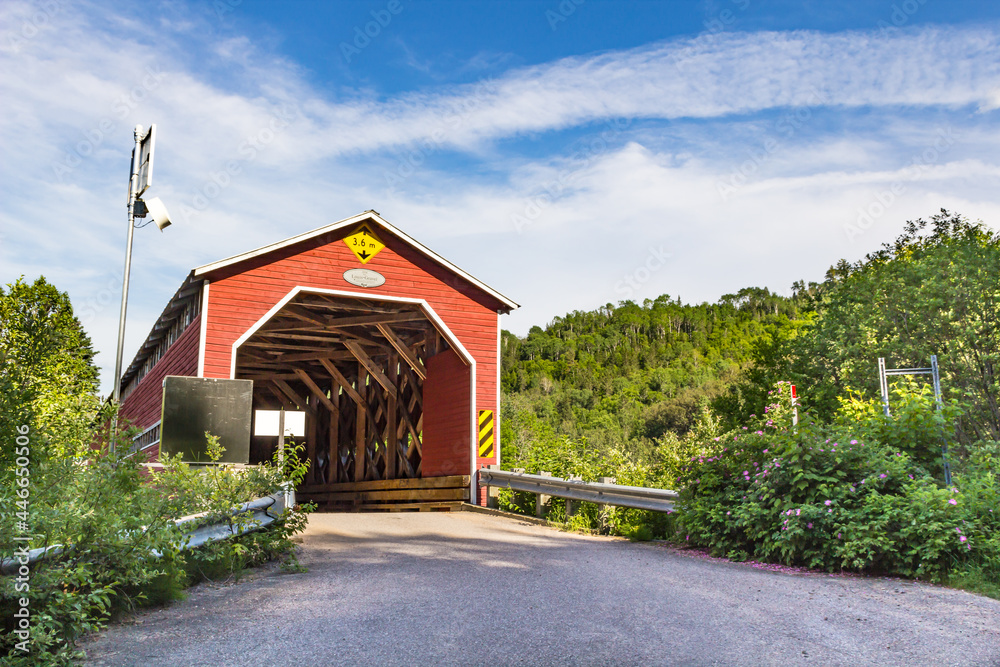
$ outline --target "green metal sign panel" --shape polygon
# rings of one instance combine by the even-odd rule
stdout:
[[[183,461],[194,463],[208,463],[206,431],[218,437],[225,450],[220,463],[248,463],[249,457],[253,387],[253,381],[173,376],[164,378],[160,441],[160,454],[169,455],[183,454]]]

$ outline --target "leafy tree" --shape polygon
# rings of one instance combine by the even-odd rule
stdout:
[[[97,409],[98,372],[90,339],[75,316],[68,295],[58,290],[41,276],[31,284],[22,278],[0,289],[0,421],[0,436],[3,442],[14,442],[18,426],[28,425],[48,443],[57,446],[81,440],[82,432],[89,428]],[[7,447],[0,449],[0,470],[8,470],[11,464],[12,451]]]
[[[877,358],[883,356],[890,367],[928,366],[931,355],[937,353],[945,396],[962,401],[968,407],[959,423],[960,441],[1000,440],[1000,235],[983,225],[944,210],[930,219],[907,222],[903,235],[854,265],[842,262],[832,269],[813,303],[816,316],[801,334],[783,343],[766,358],[757,359],[763,374],[781,374],[802,384],[805,397],[827,418],[836,410],[838,397],[846,395],[849,389],[859,389],[870,397],[878,395]]]

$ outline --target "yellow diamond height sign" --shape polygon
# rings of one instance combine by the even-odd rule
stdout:
[[[364,265],[383,249],[385,248],[385,244],[379,239],[378,239],[367,225],[362,225],[352,234],[344,238],[344,242]]]

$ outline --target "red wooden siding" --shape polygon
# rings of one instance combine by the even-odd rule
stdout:
[[[143,430],[160,421],[162,404],[162,380],[168,375],[197,376],[199,351],[201,315],[197,315],[181,335],[170,347],[122,403],[121,414],[136,426]]]
[[[471,465],[470,392],[470,370],[451,349],[427,359],[427,378],[424,384],[423,406],[424,428],[422,443],[422,477],[431,477],[468,474]]]
[[[387,246],[364,266],[341,240],[356,228],[348,228],[215,271],[206,276],[211,280],[207,317],[204,377],[230,378],[232,344],[296,286],[340,290],[377,296],[381,295],[425,299],[475,359],[477,366],[476,388],[477,406],[493,410],[497,404],[497,311],[503,304],[376,225],[372,227]],[[363,267],[382,273],[387,283],[377,288],[365,289],[346,282],[342,275],[347,269]],[[467,415],[465,425],[471,429]]]

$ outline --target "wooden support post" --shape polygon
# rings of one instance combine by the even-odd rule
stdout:
[[[328,452],[330,459],[328,477],[331,483],[340,481],[341,477],[341,464],[339,437],[340,413],[339,415],[340,402],[339,385],[336,380],[333,380],[330,391],[330,400],[338,409],[336,413],[331,413],[330,418],[329,436],[328,443]]]
[[[387,460],[386,479],[396,479],[397,473],[398,448],[397,443],[397,427],[398,365],[398,357],[391,353],[388,360],[387,376],[396,391],[390,392],[387,398],[386,432],[385,441],[387,453]]]
[[[305,479],[307,483],[315,483],[316,477],[316,456],[319,427],[318,422],[320,411],[314,409],[312,412],[306,415],[306,457],[308,462],[308,466]]]
[[[359,482],[367,479],[368,460],[366,431],[368,406],[365,401],[366,391],[365,369],[363,364],[358,361],[358,378],[356,390],[361,400],[357,405],[357,414],[355,422],[355,462],[354,481]]]
[[[549,494],[538,493],[536,496],[536,516],[541,518],[543,515],[544,506],[549,502],[550,498]],[[552,472],[540,471],[539,475],[543,477],[552,477]]]

